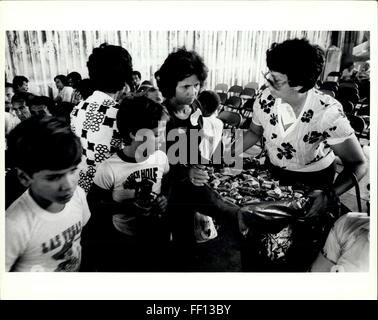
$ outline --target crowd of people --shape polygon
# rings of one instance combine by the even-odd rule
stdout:
[[[247,218],[249,210],[226,201],[209,185],[208,167],[218,165],[210,160],[221,146],[223,123],[215,116],[221,102],[216,93],[204,87],[209,70],[199,53],[181,48],[169,54],[155,75],[157,88],[149,81],[142,82],[140,72],[133,70],[132,57],[126,49],[119,46],[104,44],[94,49],[87,62],[89,79],[84,79],[76,72],[54,77],[59,94],[53,99],[28,94],[28,78],[16,76],[12,86],[6,85],[6,115],[7,164],[9,181],[17,176],[17,182],[6,184],[6,271],[185,271],[195,253],[196,236],[194,222],[201,214],[229,227],[238,241],[246,241],[248,234],[255,234],[255,225]],[[267,54],[266,84],[256,97],[251,126],[245,133],[242,141],[237,140],[231,149],[238,155],[263,138],[270,170],[282,184],[305,184],[311,191],[312,204],[306,217],[323,224],[322,216],[335,206],[336,198],[353,186],[352,173],[360,180],[367,170],[365,157],[340,104],[333,98],[320,93],[314,87],[324,66],[324,51],[303,39],[295,39],[272,45]],[[304,248],[310,253],[300,252],[306,271],[315,257],[311,248]],[[334,162],[336,154],[346,169],[335,178]],[[200,137],[191,135],[193,131],[201,132]],[[340,217],[335,213],[333,223]]]

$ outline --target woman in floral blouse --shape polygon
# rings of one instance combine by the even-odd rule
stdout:
[[[267,65],[269,69],[264,75],[268,87],[259,93],[254,104],[252,122],[248,131],[244,134],[243,143],[236,146],[237,151],[246,150],[263,138],[273,173],[277,175],[282,183],[300,183],[314,190],[311,195],[314,199],[313,205],[307,213],[308,217],[316,216],[327,209],[335,197],[345,192],[353,186],[351,175],[353,172],[359,181],[367,171],[367,163],[359,143],[350,124],[343,111],[342,106],[338,101],[314,88],[316,82],[323,69],[324,63],[324,52],[320,47],[310,44],[306,39],[291,39],[279,44],[275,43],[267,51]],[[345,169],[334,180],[335,174],[335,167],[334,163],[336,154],[341,160]]]

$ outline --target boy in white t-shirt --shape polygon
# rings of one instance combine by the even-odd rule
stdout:
[[[136,97],[123,100],[117,115],[117,125],[124,144],[121,150],[100,164],[94,178],[94,183],[88,194],[88,201],[94,216],[92,234],[88,236],[88,244],[92,251],[93,262],[97,271],[156,271],[161,270],[169,239],[169,233],[164,213],[167,207],[167,199],[163,191],[163,176],[169,172],[169,165],[167,155],[158,149],[163,137],[165,126],[160,126],[165,113],[161,105],[145,97]],[[108,227],[107,233],[104,233],[104,226]],[[113,224],[109,227],[109,220]]]
[[[78,176],[78,166],[81,161],[82,149],[80,141],[65,123],[57,119],[50,117],[41,118],[33,117],[23,121],[12,131],[9,137],[9,150],[18,172],[18,176],[22,184],[28,188],[6,211],[6,224],[5,228],[6,240],[5,246],[6,252],[6,270],[23,272],[38,271],[42,272],[61,271],[79,271],[81,260],[81,246],[80,242],[82,229],[90,217],[90,213],[84,192],[81,188],[77,188]]]

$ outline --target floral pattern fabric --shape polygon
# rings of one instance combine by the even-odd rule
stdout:
[[[87,193],[92,185],[97,166],[106,159],[118,150],[121,145],[121,138],[116,123],[116,115],[118,111],[118,105],[113,98],[104,93],[96,90],[89,98],[75,106],[71,114],[71,128],[76,135],[80,137],[83,148],[83,160],[79,175],[79,186],[83,188]]]
[[[265,146],[272,164],[286,170],[308,172],[322,170],[329,166],[334,161],[335,156],[330,146],[344,141],[353,135],[354,131],[351,126],[343,111],[342,106],[337,100],[315,89],[309,90],[303,109],[293,124],[285,130],[281,120],[283,111],[280,107],[282,103],[281,99],[274,99],[268,88],[259,92],[254,105],[252,119],[254,124],[264,127],[263,138],[265,142]]]

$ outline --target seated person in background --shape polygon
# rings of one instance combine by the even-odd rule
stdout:
[[[95,223],[112,219],[113,229],[108,239],[104,240],[104,227],[107,222],[99,223],[97,233],[93,231],[92,239],[103,242],[110,241],[103,250],[100,244],[93,246],[94,253],[98,259],[101,252],[108,254],[99,258],[109,265],[103,271],[157,271],[166,260],[166,251],[169,240],[169,236],[166,219],[164,215],[167,207],[167,200],[164,188],[164,177],[169,170],[167,155],[158,149],[164,136],[164,127],[161,123],[165,114],[161,105],[145,97],[123,100],[117,115],[117,124],[125,147],[99,165],[94,180],[92,187],[88,195],[88,201],[94,218],[92,223],[89,227]]]
[[[14,93],[19,95],[19,96],[23,97],[25,101],[27,106],[30,106],[30,101],[34,96],[34,95],[28,92],[29,88],[28,84],[29,80],[24,76],[15,76],[13,80],[13,87]]]
[[[88,60],[87,65],[92,88],[95,89],[92,95],[75,106],[71,114],[71,128],[76,135],[80,137],[84,149],[83,153],[84,163],[80,173],[79,185],[87,192],[89,191],[98,165],[117,151],[121,145],[121,141],[116,122],[116,117],[119,107],[116,99],[120,92],[125,86],[125,84],[131,82],[132,64],[132,59],[127,50],[119,46],[109,45],[105,43],[94,49]]]
[[[355,69],[354,62],[349,62],[346,66],[345,70],[344,68],[341,75],[340,80],[347,81],[352,81],[356,80],[356,78],[358,71],[359,70]]]
[[[131,92],[137,92],[141,85],[141,73],[138,71],[134,70],[132,73],[132,77],[131,88]]]
[[[14,92],[13,87],[11,83],[6,82],[5,85],[5,111],[8,112],[10,110],[11,106],[11,100],[14,94]]]
[[[329,234],[325,244],[311,268],[311,272],[369,272],[369,248],[370,222],[370,218],[364,213],[351,212],[342,216],[336,221]]]
[[[68,102],[75,104],[73,105],[76,105],[83,99],[78,88],[82,79],[80,74],[77,72],[72,72],[67,75],[67,79],[68,85],[74,89],[72,93],[71,99],[72,100]]]
[[[370,80],[370,64],[367,62],[366,62],[361,66],[361,70],[357,73],[356,77],[358,81]]]
[[[82,150],[79,138],[75,136],[67,125],[57,119],[50,117],[41,118],[33,117],[24,121],[11,133],[9,148],[18,172],[18,176],[23,185],[28,188],[6,211],[5,233],[6,243],[5,249],[6,271],[30,272],[35,271],[43,272],[60,271],[79,271],[81,256],[81,246],[80,241],[82,228],[87,222],[90,215],[84,191],[77,187],[78,173],[78,166],[81,160]]]
[[[68,86],[68,82],[66,76],[62,75],[57,75],[54,79],[56,86],[58,90],[58,94],[55,98],[54,100],[56,103],[65,102],[71,102],[73,91],[74,91],[72,87]]]
[[[11,112],[14,114],[22,121],[30,117],[31,116],[30,111],[27,105],[26,104],[25,99],[17,94],[12,97],[12,105]]]
[[[54,113],[55,109],[55,107],[54,103],[49,97],[43,96],[34,96],[30,103],[30,108],[29,108],[31,116],[43,117],[44,116],[50,116]]]

